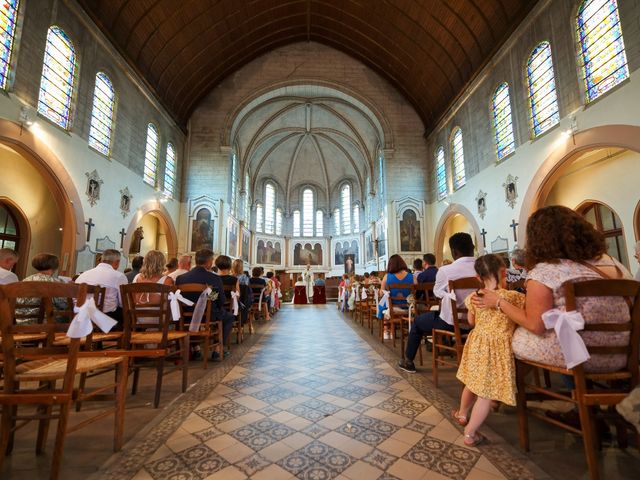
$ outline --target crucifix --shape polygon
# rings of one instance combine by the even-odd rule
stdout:
[[[486,234],[488,233],[483,227],[482,231],[480,233],[482,237],[483,243],[483,247],[486,248]]]
[[[120,246],[121,250],[123,247],[123,243],[125,235],[126,237],[126,232],[124,228],[123,227],[119,233],[121,237]]]
[[[85,222],[85,225],[87,225],[87,242],[91,241],[90,240],[91,230],[91,228],[96,225],[92,222],[92,218],[89,218],[87,222]]]
[[[509,225],[513,230],[514,242],[517,242],[517,232],[516,228],[520,224],[515,222],[515,219],[512,219],[512,223]]]

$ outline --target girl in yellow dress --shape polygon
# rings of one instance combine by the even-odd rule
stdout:
[[[500,309],[500,299],[496,308],[475,309],[472,298],[480,293],[472,293],[465,301],[468,311],[468,323],[474,327],[468,337],[456,377],[465,385],[461,398],[459,410],[453,412],[454,419],[461,425],[465,426],[464,437],[464,445],[475,446],[485,439],[477,431],[489,414],[492,401],[498,401],[510,405],[515,405],[516,386],[515,381],[515,364],[511,344],[513,333],[516,326]],[[500,298],[520,308],[524,305],[524,295],[518,292],[505,290],[506,280],[506,268],[501,258],[493,253],[477,258],[474,267],[479,278],[484,284],[485,289],[496,290]]]

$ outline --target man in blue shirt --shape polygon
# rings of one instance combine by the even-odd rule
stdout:
[[[428,253],[423,255],[423,266],[424,270],[421,272],[417,278],[417,283],[431,283],[435,282],[436,276],[438,269],[435,265],[436,261],[435,255],[431,253]]]

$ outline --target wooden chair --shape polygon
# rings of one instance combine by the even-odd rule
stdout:
[[[620,297],[629,299],[630,321],[623,323],[590,323],[585,325],[584,332],[629,332],[629,343],[618,347],[611,342],[598,346],[587,346],[590,355],[605,354],[616,354],[626,356],[626,367],[614,372],[598,373],[586,373],[582,364],[570,369],[555,367],[527,360],[516,360],[517,404],[520,432],[520,445],[523,450],[529,451],[528,416],[532,416],[582,436],[590,479],[595,480],[599,479],[596,449],[598,444],[597,433],[595,426],[595,411],[597,406],[613,406],[623,400],[639,381],[638,359],[640,338],[640,282],[629,280],[610,280],[595,280],[564,284],[567,311],[576,310],[577,299],[581,297]],[[581,429],[577,428],[527,408],[527,401],[548,398],[569,402],[578,407]],[[536,369],[571,376],[574,382],[574,389],[570,392],[564,392],[528,383],[525,377],[532,369]]]
[[[439,311],[440,300],[433,294],[434,282],[425,282],[423,283],[419,283],[414,286],[416,310],[414,318],[422,314],[432,310],[432,307],[438,307]],[[423,359],[421,350],[419,350],[419,357],[420,365],[423,366]],[[433,343],[432,336],[428,335],[425,341]]]
[[[173,323],[171,315],[168,295],[175,290],[173,286],[154,283],[134,283],[120,286],[123,303],[124,333],[124,348],[133,352],[131,366],[133,373],[132,395],[137,393],[140,368],[144,366],[145,359],[150,357],[144,349],[150,345],[161,353],[153,357],[156,371],[156,383],[153,407],[158,408],[159,404],[165,365],[165,361],[172,358],[181,358],[181,363],[178,367],[182,372],[182,392],[186,391],[188,384],[189,333],[173,329]],[[150,299],[152,295],[154,300],[147,303],[140,303],[136,301],[141,296]],[[137,350],[141,355],[136,355]]]
[[[191,307],[180,302],[181,315],[178,326],[178,330],[182,332],[188,332],[189,336],[189,344],[196,344],[200,346],[203,358],[203,368],[207,369],[210,351],[217,351],[221,360],[223,356],[222,321],[214,319],[213,310],[213,305],[211,301],[207,300],[205,311],[198,330],[194,332],[190,330],[193,313],[195,306]],[[179,288],[182,294],[194,294],[198,297],[207,287],[207,285],[199,284],[181,284]]]
[[[244,324],[241,317],[240,310],[240,305],[239,307],[239,314],[235,316],[232,329],[232,334],[235,330],[236,336],[236,344],[241,344],[244,340]],[[232,312],[233,308],[232,293],[236,291],[236,287],[232,285],[224,285],[225,299],[224,307],[226,311]]]
[[[77,300],[77,304],[81,306],[86,298],[87,286],[83,285],[47,282],[20,282],[0,287],[0,329],[2,333],[2,350],[4,378],[4,387],[0,395],[0,403],[3,407],[0,425],[0,467],[6,453],[12,451],[14,432],[33,419],[39,421],[36,445],[36,453],[43,453],[46,442],[50,422],[53,418],[58,420],[50,478],[57,479],[63,459],[64,444],[66,435],[105,417],[110,413],[115,413],[114,440],[114,451],[121,450],[123,438],[128,359],[117,351],[106,353],[80,352],[80,339],[71,339],[67,345],[53,345],[53,341],[44,344],[39,340],[29,343],[17,339],[22,335],[43,335],[49,339],[54,339],[56,334],[67,330],[69,324],[58,322],[61,312],[54,308],[54,298],[68,298]],[[73,426],[68,426],[69,412],[74,399],[81,401],[114,392],[115,387],[115,407],[100,413]],[[88,393],[76,390],[74,384],[76,375],[117,365],[117,380],[114,384],[104,385]],[[20,298],[38,299],[40,322],[30,323],[15,321],[23,318],[21,313],[16,314],[16,301]],[[36,412],[18,413],[18,406],[36,406]],[[19,313],[25,305],[21,304],[17,306]],[[58,387],[57,382],[62,380],[62,385]]]
[[[387,285],[389,291],[401,289],[404,290],[409,290],[409,294],[405,296],[399,293],[395,296],[389,296],[388,313],[389,317],[388,321],[393,347],[396,348],[396,342],[397,332],[400,332],[400,340],[401,356],[404,357],[404,352],[405,334],[408,333],[408,318],[407,314],[408,304],[407,299],[414,291],[412,284],[407,284],[400,283]]]
[[[257,320],[258,316],[262,315],[265,320],[270,318],[268,305],[264,298],[266,294],[266,286],[259,283],[250,283],[249,287],[252,292],[253,300],[249,316],[250,327],[250,331],[253,331],[253,320]]]
[[[358,290],[358,301],[356,309],[357,309],[357,318],[362,326],[364,327],[366,320],[367,326],[371,331],[372,326],[371,322],[372,322],[370,314],[371,309],[370,308],[371,302],[369,297],[368,288],[363,285],[361,285]],[[362,299],[363,292],[367,292],[366,298]]]
[[[456,300],[449,299],[444,301],[451,301],[454,332],[438,329],[433,329],[432,334],[433,346],[432,350],[433,368],[433,381],[436,388],[438,384],[438,366],[442,365],[457,368],[461,359],[467,332],[471,328],[462,316],[467,314],[467,309],[464,307],[458,307]],[[449,291],[453,292],[461,290],[474,290],[482,288],[482,283],[475,277],[468,277],[455,280],[449,282]]]

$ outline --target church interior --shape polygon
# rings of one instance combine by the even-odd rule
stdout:
[[[181,479],[484,479],[637,478],[640,467],[640,300],[640,175],[640,119],[629,106],[640,102],[640,2],[631,0],[4,0],[0,5],[0,298],[1,370],[0,478]],[[513,404],[474,391],[457,371],[480,339],[480,309],[487,307],[512,325],[507,346]],[[577,366],[554,366],[517,354],[515,329],[526,329],[536,302],[542,337],[552,335],[565,353],[560,327],[545,323],[545,310],[578,311],[583,323],[568,333],[592,359]],[[114,287],[120,319],[109,334],[82,305],[101,297],[84,274],[111,263],[110,273],[148,275],[154,257],[168,268],[152,280]],[[497,258],[505,275],[514,269],[531,274],[490,305],[489,283],[472,260],[468,276],[445,277],[462,258]],[[170,258],[186,276],[200,268],[235,276],[230,286],[213,293],[196,291],[189,311],[183,299],[194,282],[171,277]],[[593,320],[578,296],[587,281],[601,282],[589,292],[606,306],[624,298],[622,317]],[[158,295],[157,342],[134,341],[144,317],[139,311]],[[77,338],[63,332],[55,303],[68,296],[66,319],[89,316],[96,323]],[[533,218],[553,210],[590,234],[567,233],[568,224],[550,224],[544,238],[533,238]],[[39,297],[40,320],[26,323],[15,306],[25,297]],[[593,358],[617,355],[629,360],[616,371],[588,369]],[[589,344],[597,328],[626,335],[623,345]],[[27,365],[55,358],[61,375],[29,372]],[[572,264],[577,269],[588,262],[589,273],[550,287]],[[484,399],[494,402],[478,432],[469,428]],[[31,289],[25,279],[73,286],[76,290]],[[478,399],[466,416],[458,402],[467,390]],[[469,278],[467,304],[451,283]],[[562,234],[568,247],[540,253]],[[417,280],[428,268],[441,268],[435,278]],[[467,253],[455,240],[461,234],[473,244]],[[601,259],[609,261],[616,274],[602,275]],[[136,362],[156,362],[157,377]],[[516,290],[523,304],[503,306]],[[420,318],[428,315],[434,326],[420,330]],[[96,401],[84,396],[89,386],[98,388]],[[545,257],[554,275],[540,274]],[[595,257],[578,257],[577,250],[599,252]],[[409,354],[411,338],[417,338],[417,353]],[[482,362],[498,362],[487,351]]]

